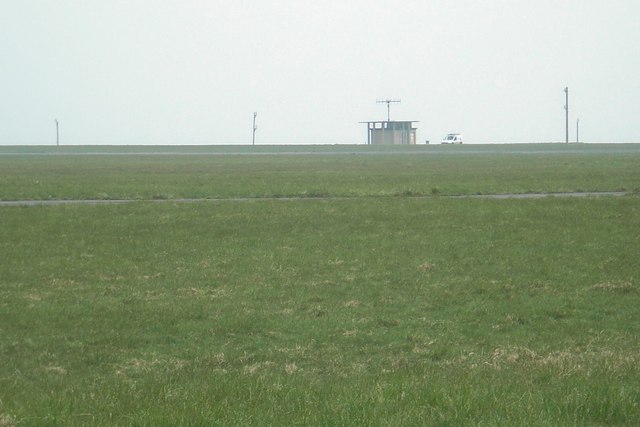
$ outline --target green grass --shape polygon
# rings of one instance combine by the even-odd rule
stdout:
[[[99,147],[59,147],[65,151],[57,152],[53,149],[33,148],[35,154],[53,151],[55,155],[29,155],[24,147],[13,148],[21,154],[0,156],[0,200],[41,199],[148,199],[255,197],[279,197],[431,195],[588,191],[640,191],[640,145],[574,145],[570,146],[541,144],[518,146],[479,146],[448,147],[432,146],[396,147],[361,146],[299,147],[261,147],[255,156],[249,151],[252,147],[203,147],[201,155],[193,148],[137,147],[140,151],[130,155],[95,155]],[[116,148],[102,148],[102,153],[115,153]],[[157,155],[167,150],[183,155]],[[122,152],[126,154],[135,147],[124,147]],[[327,149],[334,149],[336,154],[328,154]]]
[[[640,311],[638,281],[640,242],[640,204],[637,196],[566,199],[511,200],[375,197],[376,191],[366,189],[354,199],[259,200],[188,203],[6,207],[0,209],[0,425],[637,425],[640,421]],[[142,160],[123,157],[121,175],[138,177],[136,195],[152,181],[192,183],[203,179],[199,168],[188,171],[183,158],[141,159],[153,163],[150,177],[131,168]],[[360,158],[336,160],[375,164],[402,193],[410,175],[406,157]],[[37,159],[23,165],[47,177],[72,175],[65,160],[49,169]],[[562,170],[546,167],[552,177],[529,177],[529,183],[565,180],[583,188],[584,179]],[[341,171],[324,157],[300,157],[306,168]],[[61,184],[68,197],[78,197],[92,181],[89,168],[75,191]],[[620,183],[610,176],[611,186],[634,187],[633,172],[622,167]],[[252,168],[229,168],[229,186],[252,172]],[[461,183],[441,170],[443,185],[471,188],[473,179]],[[498,159],[493,158],[494,173],[519,177]],[[2,173],[6,183],[25,179],[17,169]],[[233,194],[246,196],[250,184],[235,184]],[[291,188],[307,189],[312,180],[304,176]],[[231,159],[232,166],[245,161],[268,163],[267,159]],[[340,194],[337,177],[328,193]],[[468,157],[465,165],[491,161]],[[274,156],[275,170],[288,164]],[[305,175],[297,164],[290,176]],[[119,180],[110,163],[109,179]],[[611,164],[626,164],[622,156]],[[203,168],[215,160],[204,158]]]

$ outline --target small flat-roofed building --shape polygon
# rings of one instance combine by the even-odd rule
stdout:
[[[367,124],[368,131],[367,142],[368,145],[387,144],[416,144],[416,128],[412,125],[418,121],[370,121],[368,122],[361,122]]]

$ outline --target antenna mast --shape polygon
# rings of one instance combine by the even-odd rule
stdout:
[[[257,112],[254,112],[253,115],[253,134],[252,145],[255,145],[255,136],[257,128],[256,123]]]
[[[565,86],[564,90],[565,94],[565,107],[564,105],[565,111],[565,143],[569,144],[569,88]]]
[[[387,120],[389,123],[390,119],[390,104],[393,103],[398,103],[402,102],[399,100],[388,99],[384,100],[378,100],[375,102],[380,103],[386,103],[387,105],[387,114],[388,112]]]

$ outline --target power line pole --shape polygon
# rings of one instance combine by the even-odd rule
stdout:
[[[398,100],[387,99],[385,100],[377,100],[377,103],[386,103],[387,105],[387,109],[388,115],[387,120],[389,123],[390,119],[390,104],[393,103],[399,103],[402,101]]]
[[[566,134],[565,141],[568,145],[569,141],[569,92],[568,87],[564,87],[565,97],[565,120]]]
[[[56,127],[56,146],[59,146],[59,123],[57,119],[55,119]]]
[[[254,112],[253,115],[253,132],[252,145],[255,145],[255,137],[257,128],[256,123],[257,112]]]

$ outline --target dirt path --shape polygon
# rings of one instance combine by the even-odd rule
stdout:
[[[227,198],[188,198],[166,199],[121,199],[99,200],[65,200],[61,199],[51,200],[26,200],[0,201],[0,207],[19,206],[45,206],[68,205],[108,205],[134,203],[148,202],[155,203],[180,203],[229,202],[264,201],[287,201],[310,200],[343,200],[358,199],[362,197],[338,197],[267,197],[245,198],[241,197]],[[634,194],[627,192],[563,192],[561,193],[538,193],[504,194],[460,195],[425,196],[410,196],[414,198],[471,199],[537,199],[551,197],[557,198],[578,197],[619,197]],[[391,198],[393,198],[397,196],[385,196]]]

